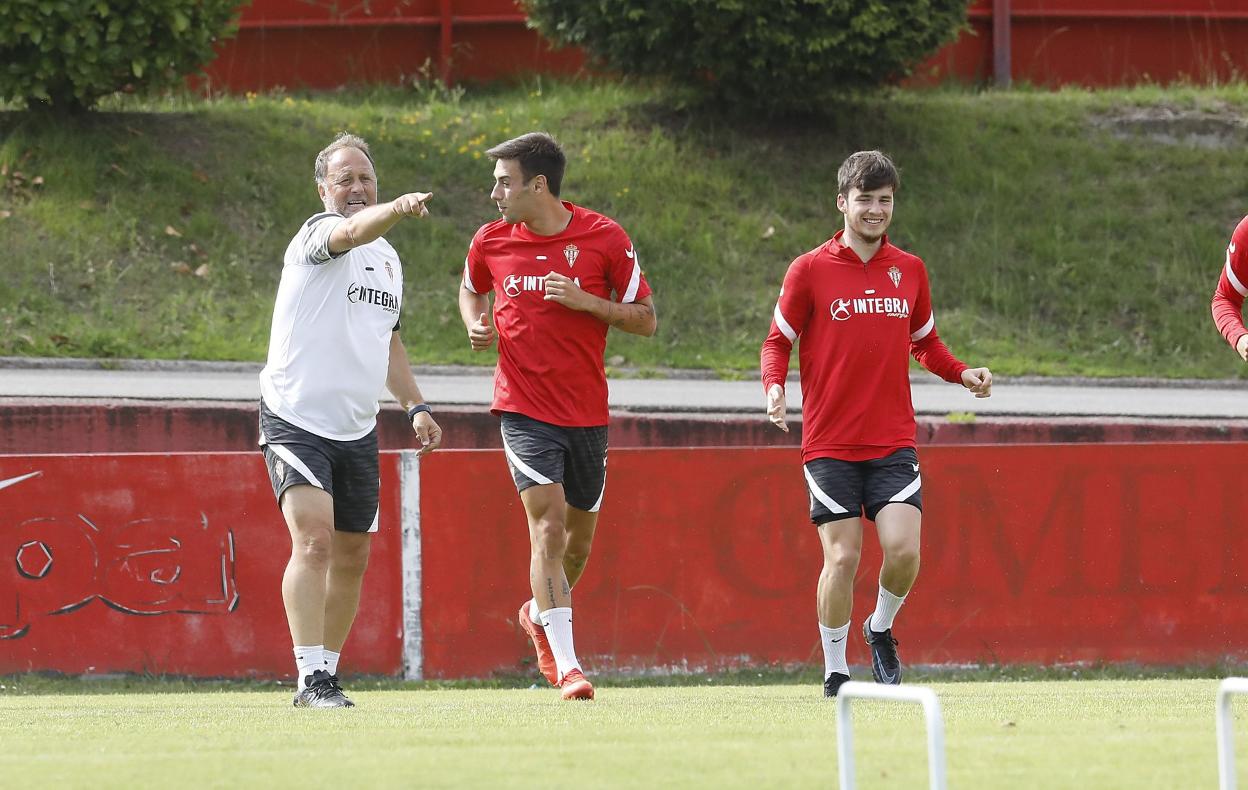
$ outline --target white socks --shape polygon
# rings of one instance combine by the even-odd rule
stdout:
[[[309,676],[315,671],[325,669],[324,645],[314,645],[312,646],[294,646],[293,651],[297,666],[298,690],[302,691],[305,687],[305,677]]]
[[[337,675],[337,668],[341,653],[339,652],[335,652],[325,649],[323,653],[325,660],[325,670],[331,675]]]
[[[851,623],[835,628],[829,628],[820,623],[819,628],[824,652],[825,664],[825,680],[834,672],[845,675],[849,675],[846,657],[846,640],[849,629]]]
[[[529,616],[532,622],[540,626],[542,625],[541,612],[534,598],[529,600]]]
[[[880,585],[877,600],[877,606],[870,619],[870,627],[872,631],[879,633],[892,628],[894,619],[906,596],[895,596]]]
[[[556,660],[558,677],[560,681],[571,669],[581,669],[575,654],[572,627],[572,609],[568,607],[556,607],[541,613],[539,621],[543,626]]]

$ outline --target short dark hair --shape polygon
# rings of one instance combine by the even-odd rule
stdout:
[[[545,176],[550,193],[558,198],[566,166],[566,158],[561,146],[551,135],[540,132],[532,132],[507,141],[490,148],[486,153],[493,160],[513,160],[518,162],[525,184],[538,175]]]
[[[344,131],[338,134],[332,142],[317,155],[314,167],[314,178],[318,184],[324,184],[328,174],[327,167],[329,158],[338,150],[352,147],[358,149],[364,154],[371,164],[375,165],[367,142],[357,135]]]
[[[851,189],[856,188],[861,192],[869,192],[889,186],[895,191],[900,187],[900,180],[897,168],[889,157],[879,150],[870,150],[855,152],[843,162],[838,171],[838,193],[847,197]]]

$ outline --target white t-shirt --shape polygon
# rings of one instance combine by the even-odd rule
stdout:
[[[308,219],[288,245],[275,305],[267,363],[260,375],[262,397],[270,410],[285,421],[325,438],[342,441],[359,439],[373,429],[387,376],[391,335],[398,325],[402,293],[402,268],[396,251],[383,237],[335,257],[327,246],[331,232],[345,217],[325,211]]]

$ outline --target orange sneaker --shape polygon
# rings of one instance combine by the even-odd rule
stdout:
[[[529,602],[526,601],[519,610],[518,617],[518,622],[534,644],[539,669],[543,676],[554,686],[559,686],[556,661],[543,627],[533,622],[529,614]]]
[[[560,682],[561,695],[564,700],[594,700],[594,689],[592,685],[584,676],[581,670],[574,668],[567,673]]]

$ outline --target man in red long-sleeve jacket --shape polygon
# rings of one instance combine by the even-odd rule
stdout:
[[[937,335],[924,262],[890,244],[885,232],[891,221],[899,176],[890,158],[878,151],[861,151],[847,158],[838,171],[837,207],[844,216],[844,229],[823,245],[795,259],[788,269],[760,359],[770,421],[785,432],[785,384],[792,345],[798,340],[803,402],[802,466],[810,497],[810,516],[819,534],[825,557],[817,592],[819,626],[825,655],[824,695],[832,698],[849,678],[845,648],[852,608],[852,586],[861,553],[863,515],[874,521],[883,553],[876,610],[862,625],[872,656],[872,675],[878,683],[899,684],[902,670],[892,632],[893,620],[919,572],[921,488],[908,369],[910,353],[929,370],[949,382],[960,383],[981,399],[990,395],[992,378],[988,368],[970,368],[953,356]]]
[[[1244,360],[1248,362],[1248,332],[1242,318],[1243,303],[1248,292],[1248,226],[1248,215],[1239,222],[1227,247],[1226,260],[1212,302],[1212,312],[1215,323],[1223,336]]]

